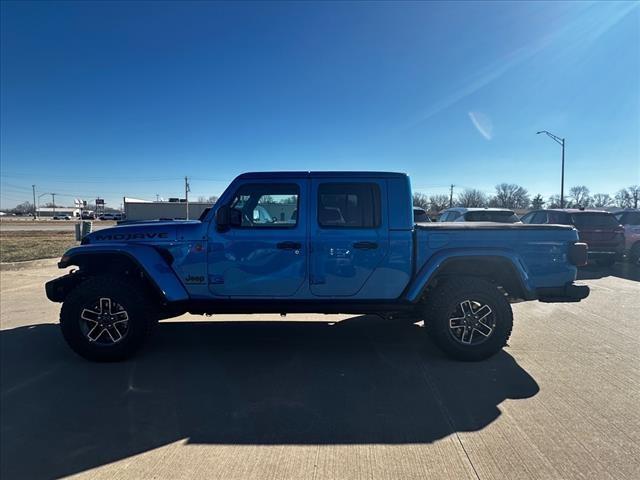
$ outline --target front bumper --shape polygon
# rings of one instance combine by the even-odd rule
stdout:
[[[77,273],[70,273],[52,280],[45,284],[45,291],[48,299],[53,302],[63,302],[67,295],[82,279],[81,275]]]
[[[539,301],[547,303],[578,302],[589,296],[590,290],[587,285],[577,284],[570,282],[561,287],[551,287],[539,288],[536,290]]]

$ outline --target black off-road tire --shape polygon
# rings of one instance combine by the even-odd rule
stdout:
[[[470,361],[477,361],[485,359],[499,352],[507,343],[513,329],[513,318],[511,306],[504,294],[490,281],[473,277],[452,277],[443,281],[434,291],[430,292],[425,309],[425,322],[426,330],[438,347],[450,357],[457,360]],[[485,339],[481,339],[481,343],[465,345],[455,336],[450,326],[450,318],[457,316],[456,311],[462,302],[469,300],[490,307],[493,317],[490,322],[495,322],[491,334]],[[478,331],[471,333],[478,335]]]
[[[156,309],[144,284],[139,281],[122,276],[116,276],[104,275],[90,278],[80,284],[69,293],[62,306],[60,314],[60,323],[63,336],[73,351],[88,360],[100,362],[108,362],[119,361],[129,358],[141,347],[149,335],[158,317]],[[85,308],[97,302],[101,298],[108,298],[120,305],[126,311],[128,318],[126,335],[119,341],[110,345],[103,345],[90,341],[83,330],[81,314]]]

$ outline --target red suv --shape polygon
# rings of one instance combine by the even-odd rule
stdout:
[[[529,212],[521,218],[522,223],[537,224],[558,224],[573,225],[578,231],[580,240],[588,244],[588,259],[604,266],[610,266],[620,259],[624,250],[624,230],[614,215],[608,212],[600,210],[560,209],[549,209]]]

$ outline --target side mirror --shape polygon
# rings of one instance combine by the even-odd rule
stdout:
[[[215,220],[218,230],[223,231],[230,227],[234,227],[241,226],[242,222],[242,211],[236,208],[232,208],[227,205],[220,206],[216,212]]]
[[[229,226],[230,222],[230,207],[226,205],[221,205],[216,212],[215,219],[216,225],[219,230],[224,230]]]

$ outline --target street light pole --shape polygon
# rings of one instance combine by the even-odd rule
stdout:
[[[34,220],[35,220],[37,215],[36,196],[36,185],[34,184],[32,185],[33,195],[33,206],[34,210],[33,215]]]
[[[38,213],[38,220],[40,217],[40,198],[46,195],[50,195],[52,193],[46,192],[48,193],[45,193],[38,195],[37,199],[38,199],[37,211]]]
[[[561,153],[562,158],[561,177],[561,196],[560,198],[561,208],[564,208],[564,182],[565,160],[565,140],[563,137],[561,145],[562,149],[562,155]]]
[[[544,133],[559,144],[560,144],[562,148],[562,152],[561,156],[562,160],[561,173],[561,181],[560,204],[560,208],[564,208],[564,181],[565,159],[565,138],[561,138],[545,130],[536,132],[536,134]]]

